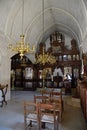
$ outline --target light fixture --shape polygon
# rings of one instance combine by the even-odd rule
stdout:
[[[10,48],[13,52],[14,51],[18,52],[21,58],[22,59],[25,53],[33,53],[35,49],[35,48],[33,45],[31,49],[29,44],[24,42],[24,37],[25,37],[23,33],[23,27],[24,13],[24,0],[22,0],[22,35],[20,35],[20,41],[15,44],[17,45],[13,46],[11,45],[13,44],[9,44],[9,50]]]
[[[44,48],[45,43],[43,43],[42,53],[36,55],[36,63],[38,63],[43,64],[43,65],[47,63],[54,64],[56,62],[56,58],[50,53],[47,53],[45,50],[45,46]],[[43,23],[43,37],[44,35],[44,0],[42,0],[42,6],[43,18],[42,17],[43,21],[42,19]]]
[[[36,63],[38,63],[44,65],[47,63],[52,64],[54,64],[56,61],[55,57],[49,53],[45,52],[45,48],[43,46],[43,52],[41,54],[37,55],[36,56]]]
[[[44,66],[46,63],[53,64],[56,62],[56,58],[50,53],[47,53],[45,49],[45,43],[42,42],[43,46],[42,49],[42,53],[37,54],[39,53],[37,53],[36,58],[36,64],[42,64],[42,66]],[[42,90],[43,92],[45,87],[44,82],[45,82],[46,72],[43,70],[45,70],[43,67],[42,74],[43,84]],[[43,20],[43,37],[44,35],[44,0],[42,0],[42,8],[43,18],[42,22]]]

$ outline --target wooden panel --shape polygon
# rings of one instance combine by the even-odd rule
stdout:
[[[79,85],[80,91],[80,100],[83,113],[86,120],[87,120],[87,81],[83,81],[85,82],[81,82]]]
[[[65,38],[64,34],[63,34],[59,32],[55,31],[54,33],[50,35],[50,42],[49,44],[51,45],[47,48],[46,49],[46,44],[44,43],[45,44],[40,43],[38,47],[38,52],[36,54],[37,57],[37,54],[42,54],[42,49],[44,45],[44,47],[46,52],[53,55],[53,57],[54,55],[56,59],[56,63],[52,65],[53,64],[48,63],[47,62],[44,66],[40,64],[38,64],[37,71],[38,74],[40,69],[49,68],[49,67],[52,68],[52,74],[51,74],[54,78],[54,72],[56,68],[61,68],[61,69],[63,73],[62,78],[63,80],[64,72],[64,67],[71,67],[72,73],[71,71],[72,79],[71,87],[76,87],[77,85],[77,78],[80,78],[81,77],[80,73],[81,75],[81,67],[80,52],[78,48],[77,43],[75,39],[72,39],[70,43],[71,44],[71,48],[67,47],[65,44]],[[52,86],[54,87],[57,86],[55,87],[59,87],[59,83],[57,80],[57,83],[54,79],[54,85],[56,86]],[[75,77],[75,72],[77,68],[78,70],[78,77]],[[55,78],[58,79],[58,78],[59,77]],[[72,83],[76,82],[75,83],[75,84]],[[55,85],[56,83],[57,85]]]
[[[87,88],[86,90],[86,121],[87,119]]]

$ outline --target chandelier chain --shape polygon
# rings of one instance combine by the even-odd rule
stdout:
[[[23,33],[24,29],[24,0],[22,0],[22,36],[24,32]]]
[[[42,13],[43,11],[42,15],[42,19],[43,25],[42,23],[43,27],[43,35],[41,36],[44,36],[44,0],[42,0]]]

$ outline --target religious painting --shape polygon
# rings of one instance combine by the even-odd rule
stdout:
[[[73,54],[73,60],[77,59],[76,58],[75,54],[74,56]]]
[[[79,60],[79,55],[77,53],[77,60]]]
[[[59,46],[54,46],[52,47],[53,53],[56,53],[61,52],[61,47]]]
[[[16,69],[16,79],[21,79],[21,69]]]
[[[51,79],[52,71],[52,69],[50,68],[46,68],[44,69],[46,73],[46,77],[47,79]]]
[[[60,54],[59,59],[59,61],[62,61],[62,56]]]
[[[64,80],[68,79],[71,80],[72,76],[72,68],[70,67],[64,67]]]
[[[23,74],[24,74],[25,79],[32,79],[33,77],[33,71],[32,67],[26,67]]]
[[[71,60],[71,55],[68,55],[68,60]]]

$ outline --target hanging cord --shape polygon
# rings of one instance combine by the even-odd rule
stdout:
[[[44,35],[44,0],[42,0],[42,11],[43,15],[42,13],[42,18],[43,30],[43,37]]]
[[[24,30],[24,26],[23,28],[24,24],[24,0],[22,0],[22,36],[24,32],[23,33]]]

